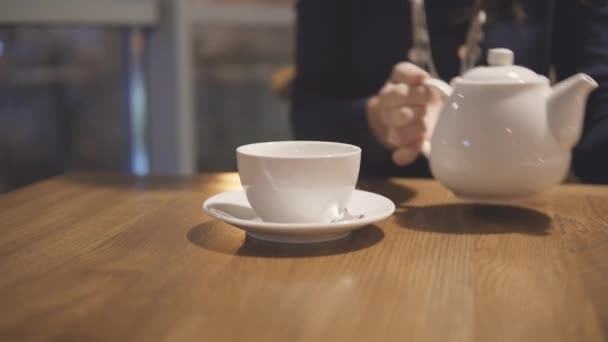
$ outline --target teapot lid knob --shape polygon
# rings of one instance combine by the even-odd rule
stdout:
[[[454,82],[475,83],[508,84],[540,83],[548,85],[548,79],[527,68],[522,66],[514,65],[514,52],[505,48],[488,49],[487,58],[488,66],[481,66],[470,69],[460,77],[455,79]]]
[[[512,51],[508,49],[504,48],[495,48],[490,50],[489,48],[487,61],[490,66],[504,66],[513,65],[514,61],[514,55]]]

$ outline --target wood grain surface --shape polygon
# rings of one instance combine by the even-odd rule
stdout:
[[[608,339],[608,186],[560,185],[539,197],[511,205],[495,206],[460,203],[438,183],[427,180],[397,179],[360,181],[360,188],[380,193],[392,199],[398,207],[394,217],[356,231],[344,240],[325,244],[294,246],[265,243],[249,238],[237,229],[207,217],[201,210],[202,201],[216,193],[241,187],[236,174],[219,174],[188,178],[135,178],[117,175],[73,174],[52,179],[0,197],[0,341],[451,341],[602,341]]]

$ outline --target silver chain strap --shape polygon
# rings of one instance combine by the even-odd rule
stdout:
[[[428,71],[432,77],[439,77],[434,62],[432,55],[430,36],[427,23],[427,14],[424,0],[410,0],[411,12],[412,34],[412,47],[408,53],[408,57],[409,61]],[[484,10],[479,10],[471,19],[469,27],[464,44],[460,46],[457,54],[460,60],[460,72],[461,74],[474,67],[481,57],[481,49],[479,45],[484,38],[483,27],[486,21],[486,14]]]

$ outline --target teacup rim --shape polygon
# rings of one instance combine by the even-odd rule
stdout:
[[[284,160],[297,159],[302,160],[306,160],[334,158],[339,158],[357,155],[361,154],[361,148],[355,145],[346,143],[327,141],[301,140],[287,140],[283,141],[272,141],[252,143],[237,147],[236,152],[241,155],[257,158]],[[268,145],[272,145],[275,144],[319,144],[343,146],[353,150],[342,153],[337,153],[314,156],[273,156],[244,150],[250,149],[255,146]]]

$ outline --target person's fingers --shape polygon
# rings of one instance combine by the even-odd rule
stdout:
[[[411,63],[407,62],[403,62],[395,65],[389,78],[390,82],[395,83],[402,83],[414,85],[419,85],[429,76],[427,72],[415,65]]]
[[[385,108],[394,108],[409,105],[426,105],[430,103],[432,99],[432,93],[426,86],[409,86],[403,83],[387,83],[380,92],[380,100],[383,104]]]
[[[419,155],[421,151],[422,145],[422,140],[421,142],[409,145],[405,147],[399,148],[393,151],[392,155],[392,159],[395,164],[399,166],[405,166],[414,162]]]
[[[404,126],[398,127],[389,127],[387,131],[385,141],[386,145],[393,148],[397,148],[420,142],[425,139],[427,130],[427,126],[424,124],[423,119],[415,119],[412,123]]]
[[[424,86],[416,85],[418,86],[410,86],[409,91],[407,95],[407,101],[409,104],[420,105],[426,105],[430,103],[433,98],[432,91],[428,87]]]
[[[422,106],[406,106],[402,107],[399,107],[387,110],[383,116],[383,123],[388,126],[395,128],[403,126],[412,123],[414,120],[423,118],[426,112],[426,107]]]
[[[392,133],[393,137],[391,142],[397,147],[405,146],[419,141],[424,139],[426,131],[426,125],[419,120],[413,123],[412,124],[392,129]]]
[[[387,109],[399,107],[403,106],[407,104],[407,96],[410,91],[408,85],[401,83],[387,83],[382,89],[379,94],[380,100],[383,107]]]

